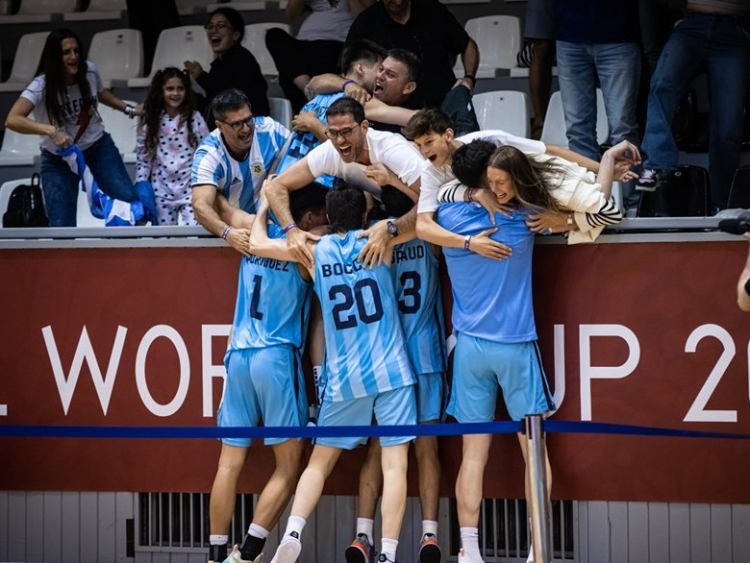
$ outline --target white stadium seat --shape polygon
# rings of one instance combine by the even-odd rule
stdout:
[[[29,33],[22,36],[16,48],[15,56],[10,74],[7,81],[0,83],[0,92],[20,92],[25,88],[35,75],[39,65],[41,54],[49,32],[39,32]]]
[[[283,125],[291,131],[292,111],[291,103],[287,98],[269,97],[270,111],[271,117]]]
[[[2,147],[0,147],[0,166],[29,166],[34,165],[40,160],[40,150],[39,145],[41,138],[39,135],[21,134],[6,128],[3,136]]]
[[[104,128],[111,135],[114,142],[123,157],[124,163],[135,163],[136,159],[135,147],[136,143],[138,119],[131,119],[122,112],[111,108],[102,104],[98,104],[98,110],[104,123]],[[129,101],[128,104],[135,105],[135,102]]]
[[[96,218],[92,215],[88,201],[88,197],[85,191],[81,189],[80,183],[78,187],[77,216],[76,227],[105,227],[105,220]]]
[[[148,77],[140,78],[130,78],[127,82],[127,87],[148,87],[154,74],[159,70],[169,66],[173,66],[183,69],[185,60],[194,60],[199,62],[204,69],[208,70],[213,59],[213,53],[206,38],[203,26],[197,25],[191,25],[167,29],[163,30],[159,36],[151,68],[151,73]]]
[[[179,15],[188,15],[206,12],[206,7],[207,3],[206,0],[174,0],[179,13]],[[147,0],[140,0],[145,1]]]
[[[551,96],[542,131],[541,139],[544,143],[568,147],[568,143],[565,120],[560,92],[556,91]],[[600,144],[606,143],[609,138],[609,129],[603,97],[602,91],[597,88],[597,115],[596,120],[597,142]]]
[[[133,29],[116,29],[97,33],[93,36],[89,52],[89,59],[95,62],[105,88],[109,88],[126,85],[128,79],[142,76],[144,65],[143,45],[141,31]]]
[[[278,71],[265,43],[265,35],[267,30],[271,28],[280,28],[290,33],[290,27],[288,24],[276,22],[265,22],[261,23],[250,24],[245,26],[245,36],[241,44],[252,53],[258,62],[262,72],[265,76],[278,77]]]
[[[529,134],[530,112],[530,101],[526,93],[518,91],[493,91],[473,95],[472,100],[479,124],[481,129],[499,129],[520,137],[526,138]]]
[[[497,70],[507,70],[517,67],[516,57],[521,47],[522,39],[520,21],[519,17],[504,15],[494,15],[470,19],[466,23],[465,28],[470,37],[477,43],[480,54],[480,63],[476,74],[476,78],[493,78],[498,74]],[[463,66],[459,55],[454,71],[459,79],[464,73]]]

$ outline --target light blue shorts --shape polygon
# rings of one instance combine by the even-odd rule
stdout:
[[[378,425],[413,425],[417,423],[415,390],[413,385],[374,395],[345,401],[332,402],[324,400],[319,414],[318,427],[349,426],[366,426],[373,425],[373,418]],[[315,439],[315,444],[349,450],[353,449],[366,443],[369,438],[363,437],[322,437]],[[412,441],[416,436],[380,437],[380,443],[382,447],[397,445]]]
[[[217,427],[256,427],[262,425],[270,427],[291,427],[302,426],[307,423],[307,402],[305,394],[304,377],[298,352],[291,346],[280,345],[259,349],[231,350],[225,355],[225,365],[227,373],[221,402],[217,416]],[[249,447],[253,441],[248,438],[223,438],[222,442],[231,446]],[[272,445],[284,442],[289,438],[266,438],[265,445]]]
[[[502,389],[504,401],[510,416],[513,420],[522,420],[526,414],[543,414],[555,409],[543,369],[536,341],[510,344],[495,342],[459,333],[454,354],[454,375],[448,412],[461,423],[488,422],[494,420],[498,388]]]
[[[418,421],[420,423],[431,421],[440,421],[444,419],[445,405],[445,378],[443,372],[437,372],[418,375],[416,388]]]

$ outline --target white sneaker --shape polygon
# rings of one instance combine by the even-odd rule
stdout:
[[[224,561],[223,563],[262,563],[263,559],[260,553],[255,559],[251,561],[242,559],[240,549],[235,549],[230,554]]]
[[[295,563],[300,555],[301,549],[301,543],[299,539],[288,534],[280,543],[274,556],[270,563]]]
[[[528,557],[526,561],[526,563],[534,563],[534,556],[533,549],[530,549],[529,552]]]
[[[484,563],[484,561],[480,559],[473,559],[467,554],[463,548],[461,548],[458,555],[458,563]]]

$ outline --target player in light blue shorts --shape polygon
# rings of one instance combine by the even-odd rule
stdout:
[[[462,424],[494,421],[498,389],[502,388],[504,401],[510,417],[514,420],[522,420],[527,414],[544,414],[552,410],[553,403],[541,362],[536,341],[509,344],[458,333],[454,359],[454,379],[460,383],[453,387],[448,412]]]
[[[271,427],[304,426],[307,422],[307,400],[299,350],[290,345],[279,344],[273,347],[229,350],[224,358],[227,374],[222,399],[217,416],[217,427],[256,427],[262,424]],[[223,438],[222,443],[238,447],[249,448],[252,442],[251,438]],[[267,445],[281,444],[289,438],[265,438],[263,442]]]
[[[444,418],[445,400],[445,341],[443,312],[440,298],[438,264],[439,248],[419,239],[412,239],[394,247],[392,271],[399,321],[403,331],[411,367],[416,376],[417,419],[420,424],[438,422]],[[438,441],[436,436],[419,436],[415,441],[422,523],[417,561],[421,563],[440,563],[442,556],[437,537],[439,508],[440,466],[438,455]],[[345,554],[347,563],[370,563],[373,551],[370,540],[373,534],[373,524],[383,478],[377,441],[373,440],[369,444],[370,451],[360,471],[356,536],[347,549]],[[393,218],[406,215],[416,204],[408,195],[392,186],[384,185],[381,191],[381,200],[386,213]]]
[[[531,212],[515,204],[515,184],[509,174],[496,179],[494,174],[489,188],[509,206],[505,214],[496,214],[494,226],[485,208],[473,202],[444,204],[439,207],[437,221],[443,228],[465,237],[464,248],[443,248],[453,295],[452,325],[458,336],[454,355],[454,373],[449,412],[461,423],[493,420],[498,387],[502,387],[510,415],[516,419],[553,410],[554,406],[546,387],[536,344],[537,336],[534,318],[531,277],[534,236],[526,224]],[[456,492],[462,548],[459,553],[458,563],[482,563],[478,540],[478,522],[481,503],[483,477],[492,435],[464,435],[462,462],[456,484]],[[508,259],[496,260],[482,257],[471,250],[471,238],[483,232],[493,240],[511,248],[512,252]],[[452,164],[462,161],[461,151],[473,149],[470,143],[456,150]],[[522,452],[526,460],[526,440],[519,434]],[[548,485],[551,485],[551,472],[547,463]]]
[[[312,290],[309,278],[303,278],[296,264],[263,257],[250,245],[250,255],[243,257],[240,267],[237,298],[231,335],[225,360],[227,374],[217,421],[219,427],[296,426],[302,426],[307,423],[305,388],[300,365],[300,354],[305,342]],[[296,485],[304,453],[304,444],[300,439],[266,439],[272,448],[276,464],[274,472],[261,493],[253,514],[253,520],[239,550],[230,555],[231,560],[257,562],[270,530],[275,526]],[[222,440],[222,448],[210,499],[210,561],[220,562],[226,560],[229,527],[233,515],[237,481],[245,461],[251,440],[242,438],[227,438]],[[293,194],[290,202],[298,222],[312,228],[325,222],[325,187],[312,185]],[[234,209],[226,222],[247,229],[248,213]],[[268,235],[280,239],[283,235],[279,225],[267,225]]]
[[[358,258],[367,241],[359,237],[366,222],[366,200],[363,191],[343,183],[329,191],[325,202],[333,234],[321,238],[315,245],[309,243],[314,255],[314,264],[307,270],[313,275],[315,292],[321,300],[326,344],[325,381],[319,426],[371,424],[374,416],[378,424],[416,424],[415,377],[411,368],[394,302],[395,298],[389,259],[379,266],[367,269]],[[353,447],[364,442],[363,438],[340,440],[320,437],[316,442],[307,467],[301,476],[283,538],[271,563],[295,563],[301,551],[300,536],[321,495],[325,481],[333,469],[344,447]],[[380,561],[394,563],[405,508],[408,444],[414,436],[381,437],[384,483],[381,507],[383,536]],[[347,115],[341,126],[353,126],[355,116]]]

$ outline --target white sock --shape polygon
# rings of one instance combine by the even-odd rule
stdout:
[[[396,562],[396,553],[398,544],[398,540],[385,538],[382,538],[381,543],[381,553],[384,554],[389,562]]]
[[[300,517],[294,516],[290,516],[288,520],[286,530],[284,536],[290,535],[294,532],[299,540],[301,538],[302,531],[306,524],[306,519]]]
[[[270,532],[264,528],[256,524],[252,523],[248,529],[248,534],[255,537],[265,539],[269,538]]]
[[[422,528],[423,534],[431,534],[437,537],[438,523],[437,521],[427,520],[422,520]]]
[[[374,521],[373,519],[361,518],[357,517],[356,535],[362,534],[366,535],[371,545],[375,544],[374,543],[373,533]]]
[[[210,545],[227,545],[228,541],[228,535],[214,534],[209,535],[209,541]]]
[[[460,534],[461,544],[465,551],[466,555],[468,555],[470,559],[480,561],[482,560],[479,548],[478,535],[478,527],[460,527]]]

